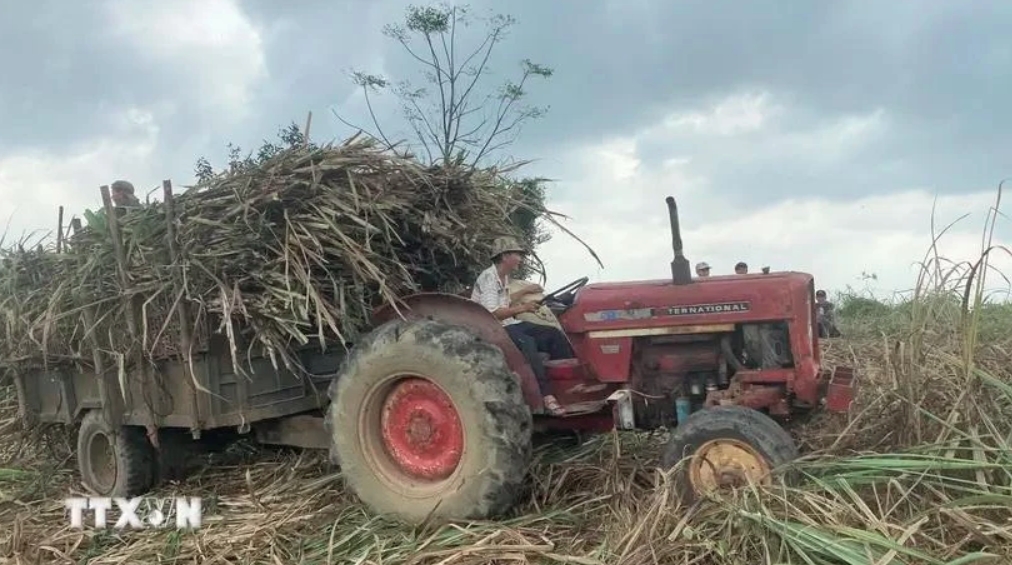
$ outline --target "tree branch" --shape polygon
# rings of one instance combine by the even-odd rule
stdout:
[[[449,95],[449,105],[447,119],[446,135],[448,145],[455,145],[456,141],[456,134],[451,141],[450,137],[450,129],[456,129],[454,126],[458,119],[456,115],[457,109],[456,89],[457,75],[453,53],[453,48],[455,40],[456,25],[457,19],[455,7],[451,14],[450,39],[450,47],[447,46],[445,35],[441,35],[444,52],[448,60],[450,94]]]
[[[350,128],[357,130],[366,134],[375,139],[382,139],[381,137],[374,134],[367,129],[360,126],[354,124],[342,118],[334,108],[330,108],[332,113],[337,119]]]
[[[439,60],[433,44],[431,35],[425,33],[425,40],[437,69],[437,82],[439,87],[440,103],[440,114],[442,125],[442,140],[441,144],[444,162],[449,162],[449,154],[452,148],[449,144],[449,136],[450,126],[447,105],[446,94],[443,79],[444,74],[438,63]]]
[[[510,96],[508,93],[500,99],[500,108],[495,119],[495,123],[490,134],[487,136],[486,140],[477,154],[471,165],[476,165],[488,152],[488,148],[492,142],[499,134],[500,128],[505,117],[513,103],[518,98],[515,96]],[[526,72],[521,81],[521,89],[523,83],[526,79]],[[504,108],[502,105],[502,101],[508,100]]]
[[[422,58],[416,54],[414,52],[403,38],[398,37],[397,40],[410,55],[418,61],[428,66],[438,69],[433,63]]]
[[[363,93],[370,116],[382,139],[389,149],[393,149],[394,146],[388,139],[380,126],[371,103],[368,93],[368,88],[363,85]]]
[[[416,123],[416,119],[413,119],[406,107],[404,110],[405,118],[414,131],[417,137],[421,143],[426,154],[427,158],[430,163],[433,161],[433,155],[429,145],[425,138],[423,133]]]
[[[474,71],[474,78],[465,90],[461,97],[463,99],[468,97],[471,91],[483,75],[492,51],[495,45],[498,41],[498,30],[488,36],[482,45],[489,44],[482,61]],[[482,49],[480,46],[468,59],[468,61]]]
[[[417,120],[424,124],[428,130],[436,147],[441,147],[439,135],[434,129],[432,125],[425,116],[425,114],[418,105],[416,97],[407,98],[409,99],[416,112]]]

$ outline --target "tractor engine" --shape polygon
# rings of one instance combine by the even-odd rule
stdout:
[[[684,421],[700,409],[723,405],[736,405],[780,416],[789,415],[794,408],[811,408],[823,403],[835,410],[848,406],[852,397],[852,373],[848,367],[827,371],[821,368],[814,280],[810,274],[792,271],[693,277],[683,252],[676,202],[667,197],[673,252],[671,278],[581,285],[558,310],[558,317],[578,354],[580,371],[562,361],[550,371],[559,378],[559,390],[604,394],[612,404],[614,418],[621,429],[671,427]]]
[[[780,323],[739,324],[733,332],[654,336],[637,338],[634,342],[630,388],[638,392],[634,397],[636,425],[646,429],[654,429],[660,426],[673,426],[693,412],[702,408],[709,392],[727,389],[735,372],[742,370],[758,370],[793,367],[793,362],[786,324]]]

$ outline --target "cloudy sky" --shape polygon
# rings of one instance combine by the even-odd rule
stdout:
[[[563,234],[540,250],[550,270],[549,287],[586,275],[596,280],[666,277],[671,253],[663,198],[678,198],[688,259],[710,261],[718,274],[731,272],[734,262],[814,273],[821,286],[836,292],[850,286],[884,295],[910,288],[931,241],[932,208],[938,229],[967,214],[940,240],[940,254],[958,261],[977,258],[985,219],[1001,180],[1012,175],[1009,88],[1012,83],[1012,2],[978,0],[963,2],[925,0],[805,2],[796,1],[518,0],[508,3],[470,2],[479,15],[495,3],[518,21],[493,58],[494,80],[506,79],[526,57],[554,68],[553,78],[530,85],[531,102],[551,107],[545,118],[529,124],[510,152],[515,158],[536,160],[526,171],[552,178],[549,206],[573,218],[566,223],[600,254],[605,269]],[[348,70],[359,69],[396,79],[413,78],[418,68],[397,44],[381,33],[382,27],[401,18],[408,3],[397,0],[302,0],[286,4],[269,0],[90,0],[86,2],[0,0],[0,213],[13,237],[31,230],[53,230],[61,203],[71,212],[101,205],[97,186],[127,177],[144,193],[170,177],[178,186],[192,182],[194,160],[202,154],[221,166],[228,141],[251,149],[285,125],[313,113],[312,137],[319,142],[353,134],[332,113],[366,125],[364,100],[348,79]],[[398,125],[392,99],[374,101],[393,135],[409,133]],[[1000,217],[996,241],[1004,243],[1012,231]]]

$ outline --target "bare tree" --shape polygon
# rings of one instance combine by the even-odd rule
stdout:
[[[376,133],[369,133],[392,146],[374,111],[370,95],[391,89],[399,101],[403,115],[429,160],[434,163],[466,162],[474,166],[498,150],[514,142],[526,121],[542,117],[548,108],[525,105],[526,89],[531,80],[551,78],[553,69],[527,59],[521,60],[518,76],[512,80],[508,79],[493,88],[483,88],[482,84],[491,74],[490,62],[494,49],[506,38],[515,18],[499,14],[486,18],[472,18],[468,6],[439,5],[425,7],[409,6],[403,25],[385,25],[383,32],[401,45],[408,55],[420,64],[425,85],[418,86],[406,80],[393,84],[384,77],[357,71],[352,72],[352,81],[362,89]],[[462,51],[458,43],[460,37],[477,20],[486,24],[484,38],[475,49]],[[345,124],[358,129],[365,129],[354,125],[337,116]]]

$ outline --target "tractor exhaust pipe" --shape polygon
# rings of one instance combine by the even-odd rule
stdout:
[[[681,237],[676,203],[674,197],[668,196],[666,200],[669,213],[669,219],[672,238],[672,247],[674,256],[671,265],[672,279],[674,284],[679,285],[691,284],[692,280],[689,262],[683,254],[683,247]]]

